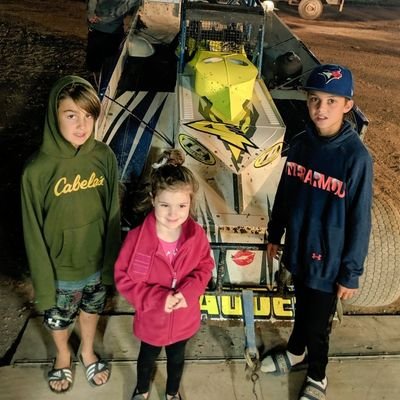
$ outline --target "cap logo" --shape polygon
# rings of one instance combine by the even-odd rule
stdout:
[[[325,71],[318,73],[323,76],[324,76],[325,80],[326,80],[325,83],[326,84],[330,83],[332,80],[338,80],[342,78],[343,76],[341,71],[340,69],[338,70],[329,71]]]

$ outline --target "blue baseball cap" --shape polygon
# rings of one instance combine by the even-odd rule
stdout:
[[[353,96],[353,81],[352,74],[350,70],[342,66],[334,64],[325,64],[317,67],[311,72],[303,89],[307,91],[313,90],[320,91],[344,97],[351,99]]]

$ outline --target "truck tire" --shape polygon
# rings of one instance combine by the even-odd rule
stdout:
[[[317,19],[322,15],[323,9],[323,5],[321,1],[322,0],[301,0],[298,6],[298,12],[301,18],[308,20],[313,20]]]
[[[356,295],[350,300],[345,302],[354,306],[364,307],[385,306],[390,304],[397,300],[400,296],[400,213],[394,206],[390,200],[382,198],[375,198],[372,213],[372,229],[370,240],[368,255],[365,262],[363,275],[360,279],[360,288]]]

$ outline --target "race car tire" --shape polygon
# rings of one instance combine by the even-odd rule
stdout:
[[[370,239],[368,255],[365,262],[363,275],[360,279],[360,288],[356,295],[350,300],[346,301],[347,304],[360,307],[369,307],[386,306],[397,300],[400,296],[400,213],[394,206],[390,199],[383,197],[379,197],[374,199],[372,211],[372,230]]]
[[[301,0],[298,6],[298,12],[301,18],[305,19],[306,20],[313,20],[317,19],[322,15],[323,9],[323,5],[321,1],[322,0]]]

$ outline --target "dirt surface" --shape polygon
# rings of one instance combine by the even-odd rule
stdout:
[[[30,303],[31,292],[22,242],[19,202],[19,180],[24,160],[36,149],[40,142],[48,92],[53,82],[61,76],[68,74],[76,74],[88,78],[85,63],[86,29],[84,0],[66,0],[58,3],[53,0],[2,0],[0,6],[0,113],[0,321],[2,328],[0,339],[0,360],[6,364],[28,315],[33,310]],[[351,68],[355,77],[356,102],[369,119],[370,124],[365,140],[373,155],[375,166],[375,193],[388,195],[399,209],[400,203],[400,187],[399,183],[400,161],[400,88],[399,78],[400,50],[398,45],[400,37],[400,7],[389,7],[348,5],[341,14],[333,7],[326,7],[322,20],[305,22],[298,17],[296,8],[279,4],[278,14],[314,53],[320,61],[341,63]],[[386,312],[397,311],[399,306],[387,307]]]

